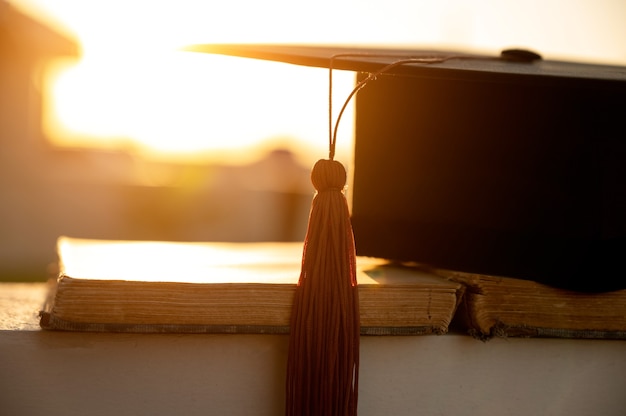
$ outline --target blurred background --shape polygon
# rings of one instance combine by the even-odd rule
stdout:
[[[174,2],[156,1],[0,0],[0,280],[44,280],[55,259],[55,240],[61,235],[90,238],[195,241],[303,241],[312,192],[308,174],[314,161],[327,156],[328,128],[328,72],[321,69],[184,52],[180,48],[190,44],[238,42],[331,44],[428,48],[498,54],[503,48],[520,47],[536,50],[547,59],[626,65],[626,2],[618,0],[438,1],[399,0],[379,1],[322,1],[304,5],[284,0],[211,2],[184,0]],[[352,107],[348,108],[339,131],[337,158],[349,166],[352,146]],[[335,74],[334,108],[338,110],[354,84],[354,73],[339,71]]]

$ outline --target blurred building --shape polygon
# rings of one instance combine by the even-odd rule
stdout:
[[[218,166],[173,164],[150,162],[124,152],[83,149],[63,149],[52,146],[42,134],[42,68],[45,61],[63,56],[78,56],[80,48],[74,43],[0,0],[0,280],[44,280],[49,266],[56,261],[55,242],[59,235],[90,238],[175,240],[182,241],[266,241],[303,240],[312,191],[308,178],[308,168],[301,167],[290,152],[277,150],[258,162],[245,166]]]

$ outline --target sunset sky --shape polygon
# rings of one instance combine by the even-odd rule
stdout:
[[[387,45],[465,49],[496,54],[505,47],[525,47],[539,52],[547,59],[564,59],[626,65],[626,2],[616,0],[438,1],[395,0],[383,1],[323,1],[304,3],[284,0],[215,2],[184,0],[174,2],[126,0],[89,1],[69,0],[10,0],[12,4],[55,26],[80,44],[83,53],[79,62],[57,63],[50,68],[45,111],[47,134],[59,145],[131,146],[155,157],[234,157],[243,160],[253,157],[254,152],[240,150],[250,146],[281,145],[294,146],[313,159],[324,157],[327,140],[327,70],[206,55],[179,51],[182,46],[198,43],[250,42]],[[337,109],[349,93],[353,79],[353,73],[338,73],[335,95]],[[340,129],[339,144],[341,151],[349,152],[351,137],[350,112]]]

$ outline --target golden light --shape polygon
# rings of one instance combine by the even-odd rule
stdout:
[[[230,19],[215,19],[210,7],[185,2],[174,10],[159,3],[146,8],[140,1],[87,6],[69,1],[46,2],[42,0],[79,39],[84,53],[78,62],[58,62],[50,67],[44,93],[44,132],[56,146],[123,148],[149,158],[190,161],[223,160],[245,162],[259,157],[259,153],[278,146],[296,150],[307,162],[326,155],[328,135],[328,70],[187,52],[180,49],[193,43],[215,41],[249,41],[255,37],[259,24],[251,21],[257,16],[245,13],[234,31]],[[354,83],[354,73],[336,71],[334,86],[335,107],[340,108]],[[344,118],[339,140],[339,152],[349,153],[351,144],[351,106]],[[206,19],[213,27],[203,36],[189,31],[194,19]],[[221,15],[236,13],[235,6],[221,7]]]
[[[585,0],[557,3],[532,0],[514,5],[501,5],[497,2],[417,2],[405,0],[391,0],[381,7],[379,3],[342,1],[323,1],[305,7],[286,0],[211,2],[184,0],[174,3],[133,1],[13,0],[18,4],[40,14],[76,36],[85,52],[78,63],[54,66],[47,84],[50,90],[44,93],[45,132],[56,145],[67,146],[125,147],[151,157],[183,158],[187,160],[235,158],[241,161],[258,156],[252,149],[262,150],[277,145],[295,148],[314,159],[325,156],[327,136],[327,71],[275,63],[249,61],[180,51],[181,47],[198,43],[258,42],[275,43],[327,43],[418,46],[431,45],[441,48],[464,48],[495,53],[506,47],[526,47],[538,51],[548,58],[584,59],[626,64],[626,35],[621,17],[626,13],[626,3],[609,0]],[[353,85],[353,73],[337,73],[335,80],[335,108],[340,108]],[[338,143],[340,152],[350,153],[352,134],[350,108],[343,120]]]
[[[123,63],[86,58],[77,65],[58,69],[53,82],[46,113],[46,128],[56,145],[75,146],[125,147],[151,157],[183,158],[187,160],[228,159],[232,161],[245,161],[259,156],[254,150],[264,151],[276,146],[318,150],[317,157],[326,156],[321,150],[327,142],[328,75],[326,70],[300,67],[275,63],[176,51],[168,51]],[[353,83],[354,74],[339,72],[336,76],[341,82],[335,84],[336,97],[346,97]],[[349,113],[341,142],[346,149],[351,142]]]

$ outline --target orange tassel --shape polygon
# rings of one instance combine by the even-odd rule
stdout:
[[[304,246],[301,272],[293,303],[288,355],[286,387],[286,416],[351,416],[357,414],[360,322],[356,270],[356,258],[354,242],[347,201],[343,192],[346,182],[346,172],[342,164],[333,160],[319,160],[312,169],[311,180],[317,192],[313,200]]]

